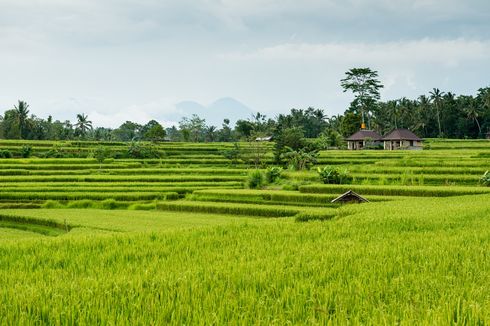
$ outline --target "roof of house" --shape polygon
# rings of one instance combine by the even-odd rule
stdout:
[[[407,129],[400,128],[392,131],[383,137],[382,140],[406,140],[421,141],[423,140],[414,134],[414,133]]]
[[[381,140],[382,137],[376,132],[372,130],[360,130],[358,131],[346,139],[348,141],[361,141],[367,138],[370,138],[374,140]]]
[[[370,202],[365,198],[363,197],[351,190],[348,191],[336,198],[331,201],[331,203],[342,202],[350,202],[354,201],[359,202]]]

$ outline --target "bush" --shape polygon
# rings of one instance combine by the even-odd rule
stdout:
[[[309,151],[308,149],[304,149],[294,150],[287,147],[287,151],[281,155],[281,159],[285,160],[289,169],[297,171],[304,170],[308,170],[312,165],[316,163],[319,154],[317,150],[313,150]]]
[[[29,158],[31,156],[32,152],[32,147],[28,145],[24,145],[21,150],[21,156],[24,158]]]
[[[283,169],[279,167],[268,167],[265,175],[267,183],[273,183],[281,177],[282,171]]]
[[[10,151],[6,150],[1,150],[0,153],[0,158],[12,158],[13,156],[13,155]]]
[[[487,170],[480,179],[480,184],[482,184],[484,186],[490,186],[490,171]]]
[[[236,165],[238,162],[241,155],[241,150],[239,144],[235,142],[232,149],[228,149],[221,152],[224,157],[229,160],[231,164]]]
[[[93,155],[94,157],[100,165],[101,166],[104,162],[107,157],[108,157],[109,153],[106,147],[102,146],[99,146],[94,150]]]
[[[44,158],[62,158],[67,157],[62,148],[58,145],[54,145],[51,149],[44,154]]]
[[[262,187],[264,184],[264,177],[263,173],[259,170],[253,170],[248,176],[247,184],[249,189],[255,189],[262,188]]]
[[[324,184],[344,184],[352,182],[352,178],[349,174],[348,170],[346,169],[339,169],[335,167],[329,166],[325,166],[325,167],[317,169],[320,178]]]
[[[128,155],[129,158],[140,159],[145,159],[160,158],[162,154],[158,151],[156,147],[149,144],[144,145],[138,142],[132,142],[129,146],[127,151]]]

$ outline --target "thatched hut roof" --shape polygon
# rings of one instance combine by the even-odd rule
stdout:
[[[347,203],[354,202],[359,203],[370,202],[365,198],[363,197],[351,190],[350,190],[336,198],[331,201],[333,203]]]

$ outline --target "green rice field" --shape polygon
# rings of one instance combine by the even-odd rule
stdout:
[[[249,174],[256,169],[247,159],[230,160],[223,153],[234,146],[228,143],[163,143],[151,145],[162,154],[158,159],[131,159],[118,156],[128,145],[124,143],[26,141],[0,140],[0,149],[11,151],[13,158],[0,158],[0,325],[7,325],[163,325],[167,324],[358,325],[485,325],[490,323],[490,190],[478,181],[490,167],[490,141],[428,140],[421,151],[321,151],[316,164],[308,171],[284,170],[278,180],[259,189],[247,189]],[[348,169],[353,183],[336,185],[322,183],[315,168],[328,165]],[[370,201],[363,204],[332,204],[332,199],[351,189]],[[273,165],[272,144],[267,144],[268,152],[263,159],[261,171]],[[94,150],[101,145],[109,151],[110,157],[101,161],[94,158]],[[24,145],[32,146],[33,157],[21,158],[19,154]],[[53,148],[65,154],[65,158],[45,157]],[[244,142],[241,146],[245,153],[253,150]]]

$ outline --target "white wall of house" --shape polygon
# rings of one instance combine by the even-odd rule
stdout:
[[[387,150],[393,150],[404,149],[413,150],[422,149],[422,142],[420,141],[416,141],[400,140],[402,141],[394,140],[388,140],[384,141],[384,149]]]

